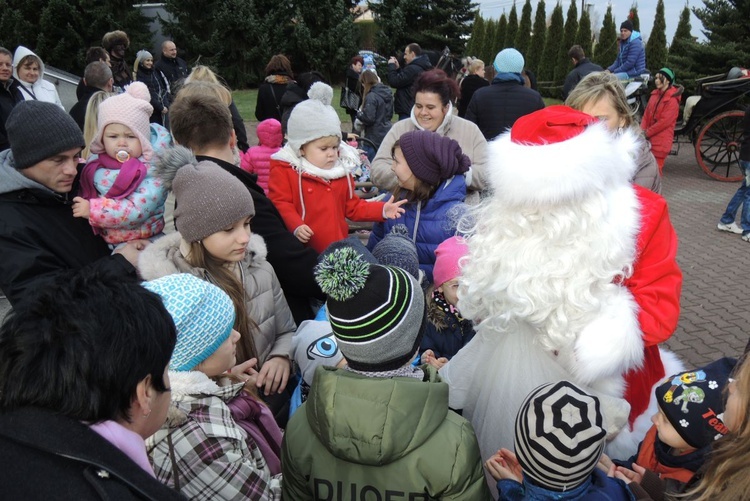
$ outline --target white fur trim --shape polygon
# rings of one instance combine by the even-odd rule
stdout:
[[[356,149],[341,141],[339,148],[339,159],[333,167],[329,169],[322,169],[312,164],[303,157],[302,157],[288,144],[272,156],[274,159],[289,163],[295,170],[323,179],[328,180],[338,179],[344,177],[355,169],[360,165],[360,160],[359,155]]]
[[[545,205],[564,204],[627,182],[633,177],[636,167],[634,160],[638,137],[630,129],[617,137],[612,134],[601,124],[594,124],[577,136],[564,142],[542,145],[528,145],[511,142],[511,132],[506,132],[489,144],[489,162],[487,173],[496,196],[512,206]]]
[[[211,379],[205,374],[199,371],[169,371],[170,384],[171,388],[172,398],[182,397],[190,395],[203,394],[214,394],[221,389],[218,384]]]

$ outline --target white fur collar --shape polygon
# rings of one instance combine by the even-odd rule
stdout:
[[[272,156],[272,158],[278,160],[289,163],[295,170],[316,177],[327,180],[338,179],[344,177],[358,167],[360,163],[360,158],[356,149],[341,141],[339,148],[339,159],[331,169],[322,169],[312,164],[305,158],[301,156],[288,144]]]
[[[442,123],[440,125],[435,132],[441,136],[445,136],[450,127],[453,117],[453,105],[449,102],[447,111]],[[414,106],[411,111],[411,121],[415,126],[419,130],[426,130],[418,122],[415,115]]]
[[[214,394],[222,388],[219,385],[202,372],[198,371],[169,371],[170,382],[172,397],[179,397],[198,394]]]
[[[488,177],[497,197],[512,206],[545,206],[571,203],[593,194],[629,184],[636,169],[635,158],[638,146],[636,134],[629,130],[618,136],[611,134],[603,124],[594,124],[579,135],[564,142],[542,145],[525,145],[512,142],[508,131],[489,143]]]
[[[184,251],[183,240],[180,232],[174,232],[163,237],[146,247],[139,256],[138,269],[141,276],[146,280],[151,280],[178,273],[191,273],[199,277],[203,277],[203,270],[192,266],[184,259]],[[252,233],[245,258],[246,265],[252,267],[260,266],[266,261],[267,249],[264,239],[260,235]]]

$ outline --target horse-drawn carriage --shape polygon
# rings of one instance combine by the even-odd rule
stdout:
[[[739,164],[739,152],[743,129],[743,120],[747,99],[750,94],[750,78],[742,78],[726,79],[727,74],[722,74],[696,79],[697,93],[700,97],[687,121],[676,126],[675,131],[675,145],[678,151],[680,144],[690,143],[694,145],[696,159],[702,170],[710,177],[722,181],[740,181],[743,177]]]

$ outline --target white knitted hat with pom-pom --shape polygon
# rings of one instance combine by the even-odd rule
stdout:
[[[315,82],[307,92],[309,99],[296,105],[290,115],[287,126],[287,135],[288,143],[297,153],[302,146],[310,142],[323,137],[332,136],[341,137],[341,123],[336,112],[331,105],[334,90],[328,85],[322,82]]]
[[[141,144],[142,154],[147,161],[151,159],[153,152],[150,142],[150,118],[154,110],[150,102],[150,94],[146,85],[141,82],[134,82],[126,88],[124,93],[106,99],[100,104],[98,114],[98,128],[97,133],[91,144],[91,153],[101,154],[105,152],[102,140],[104,130],[107,125],[117,123],[127,126],[138,138]]]

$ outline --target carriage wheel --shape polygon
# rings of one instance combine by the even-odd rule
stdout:
[[[735,182],[742,180],[743,176],[739,164],[739,150],[742,137],[744,112],[739,110],[733,110],[716,115],[702,127],[695,142],[695,152],[697,161],[704,172],[710,177],[720,181]]]

